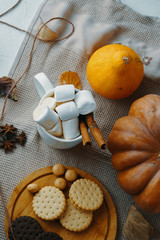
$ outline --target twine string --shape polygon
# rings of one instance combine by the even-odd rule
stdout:
[[[72,29],[70,33],[64,37],[58,39],[52,40],[43,40],[43,42],[48,42],[48,43],[61,41],[70,37],[73,33],[75,29],[73,23],[67,19],[62,17],[55,17],[48,20],[48,21],[44,23],[35,35],[25,30],[19,28],[3,21],[0,21],[1,24],[4,24],[17,30],[26,33],[34,38],[31,50],[30,51],[28,63],[23,73],[22,74],[13,85],[6,96],[5,99],[1,115],[0,122],[3,120],[5,110],[7,102],[8,97],[9,95],[16,86],[27,72],[29,69],[31,64],[33,53],[34,48],[37,38],[38,40],[38,35],[39,33],[46,24],[52,21],[57,20],[61,20],[65,21],[71,25],[72,27]],[[9,225],[13,239],[14,240],[16,240],[14,235],[11,222],[7,208],[5,204],[3,193],[1,185],[1,181],[0,184],[0,194],[2,202],[5,212]],[[1,18],[3,16],[12,10],[19,5],[19,3],[23,0],[18,0],[17,3],[10,8],[6,11],[0,15]]]
[[[0,17],[1,17],[5,15],[9,12],[11,11],[19,5],[22,0],[18,0],[13,6],[1,14],[0,13]]]
[[[14,235],[11,222],[8,211],[6,207],[4,198],[2,189],[1,185],[1,181],[0,183],[0,195],[2,202],[3,207],[5,211],[6,216],[9,226],[12,236],[13,240],[16,240]],[[4,13],[0,14],[0,17],[4,16],[6,14],[12,10],[16,7],[18,6],[21,1],[22,0],[18,0],[17,3],[10,8],[6,11]],[[7,23],[1,21],[2,23],[8,25]]]
[[[55,20],[61,20],[65,21],[70,24],[72,28],[70,33],[64,37],[53,40],[42,40],[43,42],[50,43],[61,41],[70,37],[73,33],[75,29],[74,24],[72,22],[65,18],[61,17],[55,17],[50,19],[42,25],[36,34],[37,35],[34,35],[31,33],[27,31],[14,26],[8,23],[1,21],[0,22],[1,23],[13,28],[19,31],[20,31],[24,32],[28,34],[34,38],[31,50],[29,56],[28,64],[27,65],[23,73],[22,74],[12,86],[9,91],[5,98],[4,104],[2,110],[0,120],[1,123],[4,117],[5,110],[8,98],[9,95],[16,86],[27,72],[29,69],[31,64],[33,53],[34,48],[36,40],[38,39],[38,35],[40,31],[41,31],[43,27],[47,25],[47,23],[48,23]],[[7,10],[6,12],[8,12]]]
[[[16,240],[14,235],[11,222],[7,208],[5,204],[5,202],[2,189],[1,185],[1,181],[0,184],[0,194],[2,202],[5,212],[9,225],[10,230],[13,238],[13,240]]]
[[[0,23],[8,26],[13,28],[17,30],[28,34],[34,37],[35,36],[31,33],[25,30],[19,28],[6,22],[0,20]]]

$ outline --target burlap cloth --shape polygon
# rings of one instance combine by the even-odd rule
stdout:
[[[25,176],[38,169],[46,166],[50,166],[56,163],[61,163],[65,165],[75,166],[88,172],[101,181],[108,190],[111,195],[116,207],[118,218],[118,223],[117,240],[124,239],[122,232],[122,228],[127,216],[128,210],[133,202],[132,198],[123,192],[117,183],[116,173],[112,168],[110,160],[111,156],[108,150],[103,151],[98,148],[96,142],[92,138],[93,144],[91,148],[84,148],[81,144],[69,150],[57,150],[47,145],[40,137],[37,132],[35,124],[32,119],[32,113],[39,101],[39,97],[35,89],[33,81],[33,76],[41,71],[45,72],[53,84],[58,84],[58,78],[61,73],[66,70],[77,71],[82,81],[83,89],[89,89],[94,95],[97,105],[97,109],[95,115],[96,120],[106,140],[111,130],[114,123],[117,119],[127,114],[131,104],[134,100],[150,93],[160,94],[158,82],[148,78],[144,78],[143,82],[137,91],[129,98],[122,100],[110,100],[102,98],[93,92],[87,81],[86,74],[86,69],[88,58],[88,54],[81,48],[72,47],[71,44],[66,44],[69,39],[62,42],[51,45],[37,42],[35,49],[31,66],[25,77],[20,83],[17,88],[18,102],[8,101],[4,122],[12,124],[26,132],[28,138],[25,147],[18,147],[13,153],[5,154],[2,150],[0,153],[0,179],[3,188],[5,200],[7,202],[13,190],[16,186]],[[114,24],[117,33],[107,42],[120,42],[130,44],[134,46],[134,42],[138,44],[141,41],[146,44],[150,50],[158,51],[160,44],[159,18],[154,19],[140,15],[123,5],[119,1],[103,0],[66,0],[65,2],[72,7],[72,12],[63,15],[70,19],[71,16],[84,14],[90,17],[90,19],[103,25],[108,24]],[[11,78],[16,79],[21,75],[25,68],[28,61],[29,54],[33,41],[32,37],[26,36],[10,73]],[[41,20],[46,20],[59,14],[56,10],[56,5],[53,0],[43,2],[29,29],[36,33],[37,26]],[[160,215],[151,215],[143,213],[146,218],[155,228],[152,239],[156,240],[160,239]],[[4,210],[0,201],[0,240],[6,239],[4,229]],[[149,73],[153,78],[158,79],[158,75],[154,74],[155,70]],[[1,98],[0,106],[2,109],[3,101]],[[78,23],[75,28],[78,30]],[[93,29],[96,33],[97,29]],[[142,55],[144,53],[138,52]]]

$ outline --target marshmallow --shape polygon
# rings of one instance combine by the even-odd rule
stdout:
[[[63,102],[73,100],[75,96],[75,90],[74,85],[70,84],[65,84],[67,85],[62,85],[55,87],[55,96],[56,102]]]
[[[41,104],[42,105],[48,107],[49,107],[49,108],[54,110],[56,106],[56,102],[55,98],[51,97],[48,97],[44,98]]]
[[[56,110],[59,116],[62,121],[68,120],[79,116],[79,114],[75,104],[73,101],[69,101],[71,102],[67,102],[62,104],[57,107],[56,107],[55,111]]]
[[[62,121],[63,130],[63,134],[65,139],[71,139],[75,138],[80,135],[79,125],[79,121],[78,116],[77,118],[71,119],[67,121]]]
[[[40,97],[41,98],[43,97],[45,93],[52,89],[53,89],[53,85],[52,84],[45,74],[42,72],[37,74],[34,77],[34,82],[37,90]]]
[[[48,130],[48,134],[49,132],[52,136],[53,135],[57,137],[61,137],[63,135],[62,124],[60,118],[56,124],[52,129]]]
[[[48,130],[54,127],[54,126],[58,121],[59,118],[57,113],[52,110],[49,108],[42,105],[38,105],[38,106],[33,112],[33,117],[34,121],[38,123],[38,124],[42,126],[47,130]]]
[[[96,108],[96,103],[93,97],[91,92],[87,90],[82,90],[77,93],[76,92],[75,99],[76,100],[74,100],[78,109],[79,113],[80,114],[85,115],[89,113],[94,112]]]

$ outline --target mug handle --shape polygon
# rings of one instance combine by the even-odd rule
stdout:
[[[47,77],[43,72],[39,73],[34,76],[34,83],[37,91],[41,99],[49,90],[50,90],[54,88],[54,87],[50,81]]]

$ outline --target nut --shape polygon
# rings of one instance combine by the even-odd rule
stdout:
[[[32,183],[27,186],[27,190],[32,193],[35,193],[39,191],[40,189],[39,185],[35,183]]]
[[[55,164],[52,169],[54,175],[55,174],[56,176],[63,175],[65,171],[65,167],[61,164]]]
[[[65,174],[65,178],[67,181],[71,181],[72,182],[76,180],[77,178],[77,174],[75,170],[74,170],[68,169],[70,170],[67,170]]]
[[[65,188],[67,184],[66,180],[63,178],[57,178],[54,183],[54,186],[62,190],[65,189]]]

